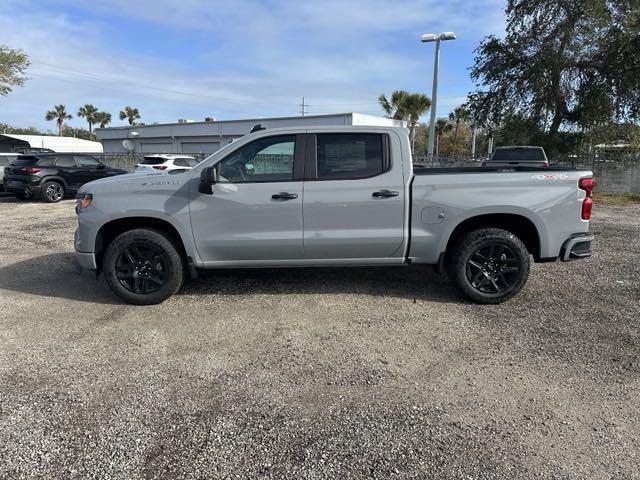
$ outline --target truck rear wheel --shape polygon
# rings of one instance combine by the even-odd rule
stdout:
[[[159,231],[146,229],[134,229],[121,234],[110,243],[105,253],[103,263],[103,271],[107,283],[114,293],[127,302],[133,304],[142,305],[159,304],[178,291],[183,283],[184,273],[184,266],[182,258],[172,241]]]
[[[530,266],[529,254],[523,242],[512,233],[506,230],[495,228],[488,228],[472,231],[463,236],[454,246],[449,256],[448,266],[448,275],[465,297],[477,303],[494,304],[502,303],[517,294],[525,284],[528,278]]]

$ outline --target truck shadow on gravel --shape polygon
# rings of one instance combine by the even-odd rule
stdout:
[[[234,269],[202,271],[198,279],[187,281],[178,295],[230,295],[345,294],[391,297],[439,302],[463,302],[446,278],[437,274],[429,267],[373,267],[369,268],[319,268],[263,269],[242,270]],[[0,288],[7,290],[34,295],[105,304],[124,304],[111,292],[102,277],[98,278],[91,272],[84,271],[78,266],[72,253],[55,253],[17,262],[0,269]]]

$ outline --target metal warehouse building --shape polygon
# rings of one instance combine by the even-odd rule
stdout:
[[[166,153],[205,154],[213,153],[223,146],[248,133],[255,125],[260,124],[267,128],[296,127],[365,125],[370,126],[404,126],[403,122],[382,117],[353,113],[299,116],[291,117],[259,118],[238,120],[205,122],[193,122],[131,126],[97,129],[95,131],[97,138],[102,142],[104,153],[126,153],[132,150],[137,153]]]

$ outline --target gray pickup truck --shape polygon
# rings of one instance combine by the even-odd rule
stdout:
[[[324,127],[263,130],[249,134],[218,151],[188,172],[125,175],[91,182],[81,187],[77,200],[78,226],[75,237],[76,258],[82,267],[104,274],[109,287],[125,301],[135,304],[158,304],[177,292],[187,277],[197,276],[200,269],[273,267],[327,267],[431,265],[448,276],[470,301],[499,304],[516,294],[528,279],[531,256],[535,262],[578,259],[590,256],[593,237],[589,228],[594,181],[590,171],[528,167],[506,169],[486,167],[414,169],[406,129],[385,127]]]

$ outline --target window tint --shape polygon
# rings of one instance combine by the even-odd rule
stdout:
[[[37,157],[25,156],[24,157],[20,157],[14,160],[11,164],[11,165],[16,166],[31,166],[35,165],[38,161],[39,160]]]
[[[546,160],[542,149],[536,148],[506,148],[502,149],[496,149],[491,160],[494,161],[544,161]]]
[[[195,159],[189,159],[187,160],[188,166],[192,167],[192,168],[197,166],[199,162]]]
[[[146,156],[140,163],[140,164],[145,165],[157,165],[162,164],[169,160],[165,159],[167,158],[158,157],[154,157]]]
[[[184,167],[192,167],[192,160],[187,158],[178,158],[174,160],[174,164],[175,166]]]
[[[319,180],[336,180],[365,178],[381,174],[385,170],[383,164],[383,146],[382,135],[378,134],[317,134],[317,171]]]
[[[76,162],[82,167],[95,168],[97,168],[100,164],[100,163],[96,158],[86,155],[80,155],[75,157]]]
[[[66,168],[72,167],[76,167],[75,159],[71,156],[61,156],[56,158],[55,164],[56,166]]]
[[[218,164],[218,174],[221,182],[241,183],[252,182],[284,182],[293,180],[293,165],[295,146],[295,135],[264,138],[254,141],[240,148]]]

